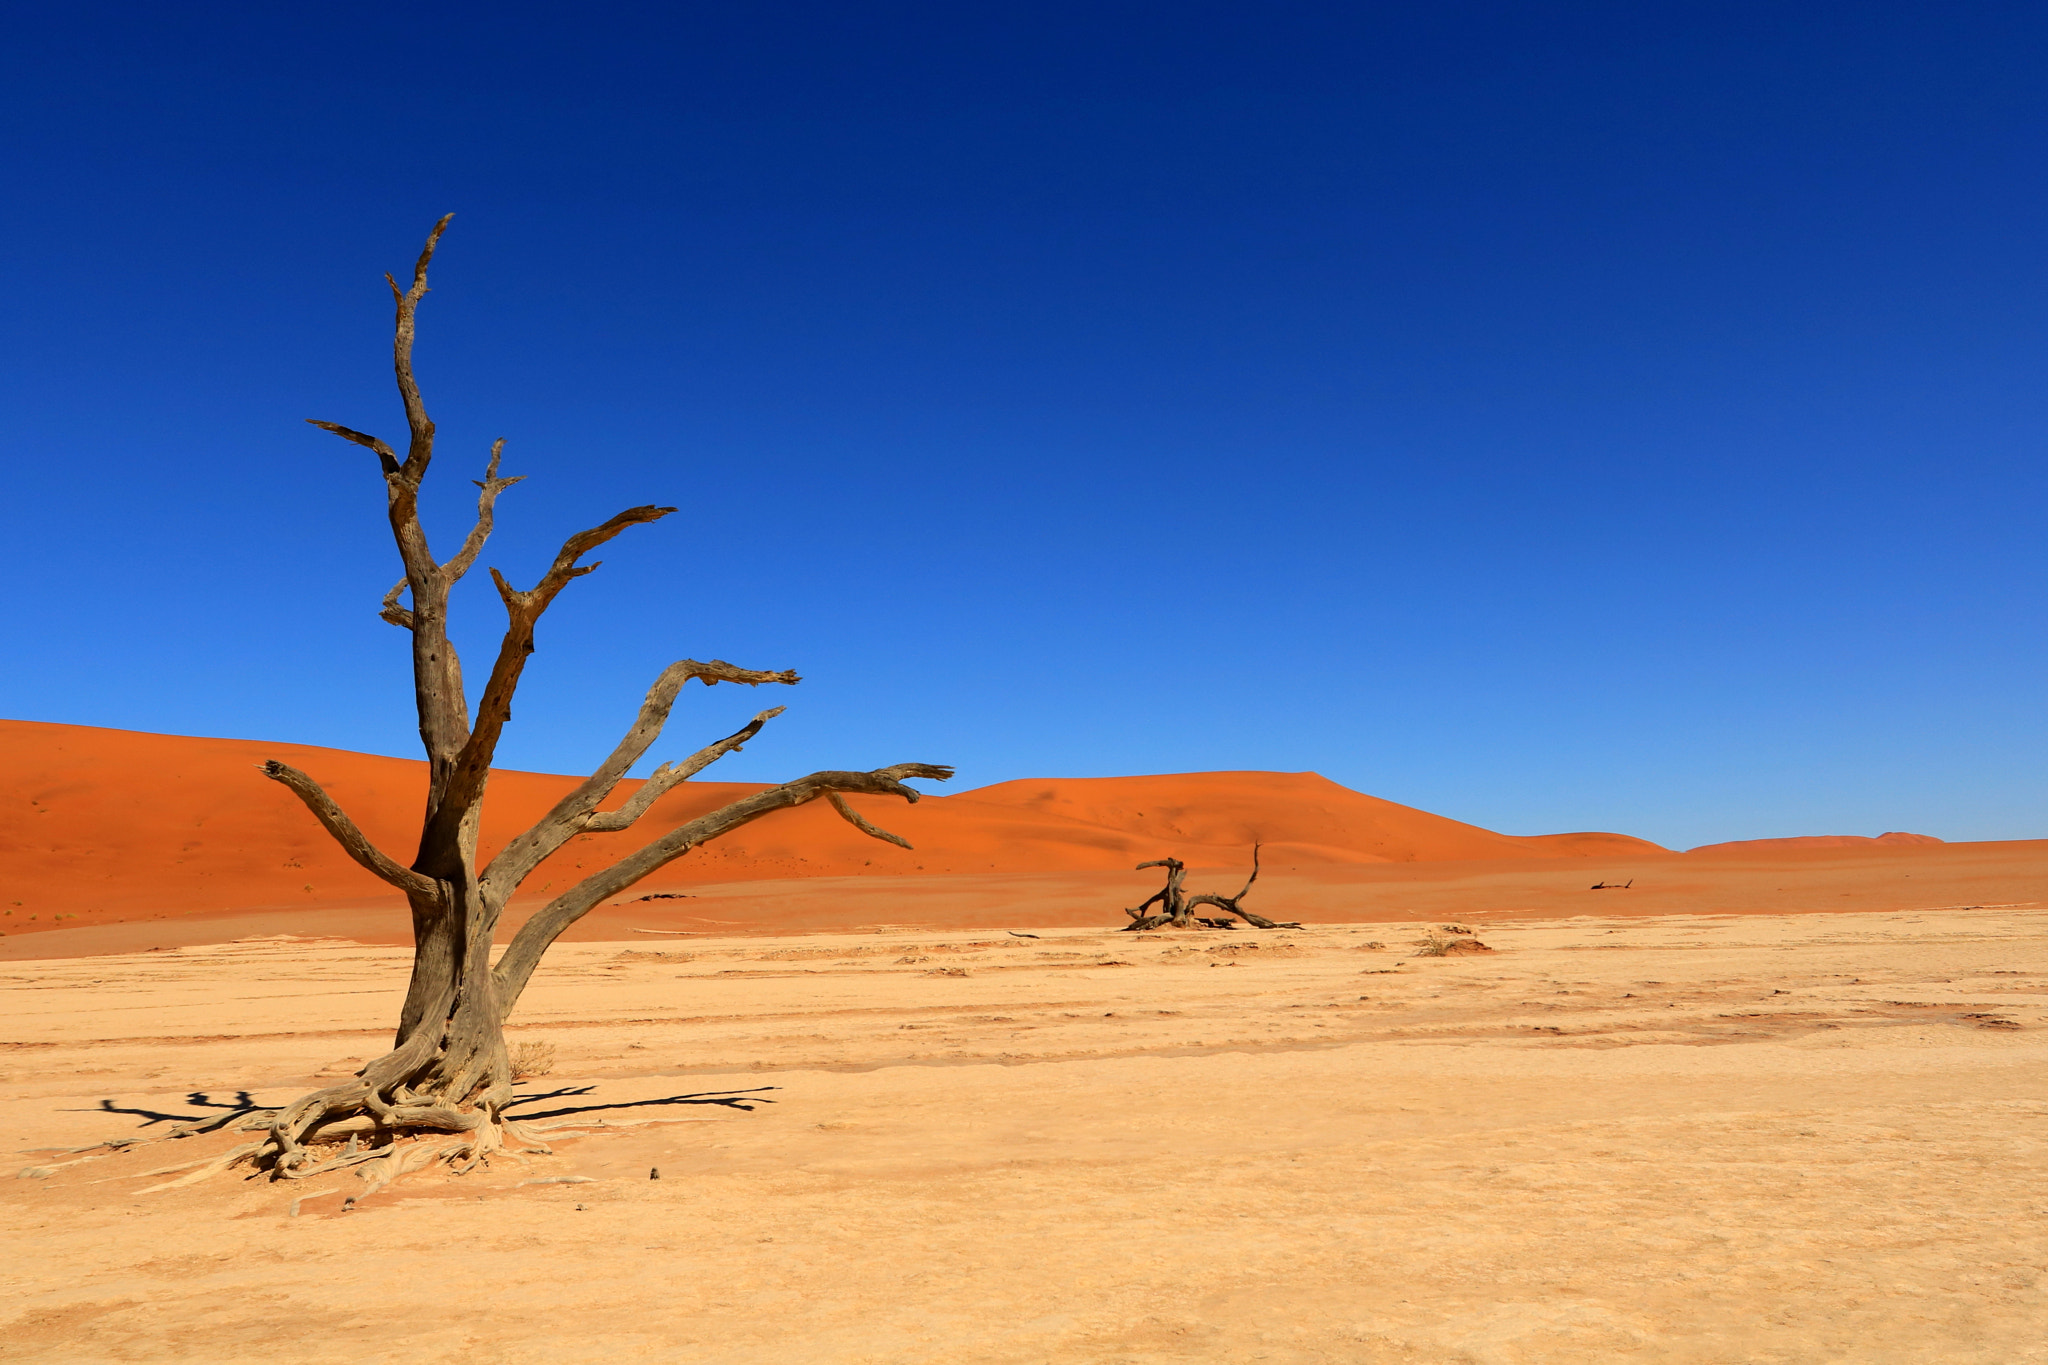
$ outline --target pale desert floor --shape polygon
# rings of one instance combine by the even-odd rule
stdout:
[[[0,1132],[27,1172],[0,1185],[0,1358],[24,1361],[617,1361],[1045,1365],[1175,1362],[2048,1362],[2048,909],[1509,920],[1477,926],[1493,954],[1416,958],[1420,922],[1167,935],[905,931],[563,944],[522,1003],[513,1038],[557,1046],[555,1073],[523,1086],[522,1115],[585,1115],[620,1127],[466,1177],[424,1172],[341,1211],[351,1175],[278,1186],[229,1178],[154,1194],[141,1174],[225,1148],[225,1133],[79,1157],[37,1150],[162,1133],[176,1122],[284,1100],[380,1051],[404,982],[396,949],[289,938],[6,964]]]

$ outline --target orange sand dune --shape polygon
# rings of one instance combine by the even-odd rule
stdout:
[[[1733,841],[1695,847],[1689,853],[1759,852],[1792,852],[1855,847],[1938,845],[1946,842],[1934,836],[1900,832],[1889,832],[1876,836],[1831,835]]]
[[[1221,772],[1139,777],[1080,779],[1029,779],[997,784],[949,799],[948,804],[1001,807],[1129,835],[1139,846],[1217,851],[1220,863],[1239,863],[1252,843],[1269,845],[1277,856],[1304,862],[1365,863],[1540,857],[1573,857],[1665,851],[1644,840],[1607,832],[1511,837],[1349,790],[1314,773]]]
[[[1693,859],[1662,852],[1578,860],[1547,857],[1364,864],[1267,861],[1248,906],[1278,920],[1301,920],[1310,926],[1459,922],[1472,926],[1589,917],[1606,924],[1656,916],[1746,917],[1801,913],[1880,913],[2037,906],[2048,883],[2048,840],[1848,848]],[[1128,923],[1122,912],[1160,888],[1160,873],[1126,869],[879,877],[754,878],[715,884],[657,874],[627,896],[601,906],[567,933],[567,940],[674,944],[706,935],[744,936],[912,930],[916,932],[1114,930]],[[258,910],[112,922],[66,921],[55,931],[0,938],[0,961],[137,953],[269,936],[326,936],[366,944],[409,945],[411,924],[402,904]],[[1196,870],[1190,890],[1235,892],[1242,883],[1242,869]],[[507,928],[524,919],[515,905]]]
[[[300,745],[172,736],[53,724],[0,721],[0,924],[8,931],[256,910],[396,904],[395,894],[344,857],[288,791],[260,776],[256,765],[272,757],[310,772],[380,845],[404,861],[410,856],[425,779],[424,763]],[[1618,834],[1504,835],[1355,792],[1314,774],[1239,772],[1120,778],[1016,781],[908,805],[877,798],[857,799],[866,815],[917,845],[909,852],[861,836],[820,804],[773,816],[687,857],[660,874],[665,885],[796,878],[1111,871],[1170,854],[1197,866],[1244,869],[1254,842],[1267,844],[1269,862],[1308,865],[1663,855],[1659,846]],[[542,867],[527,884],[532,895],[558,889],[667,826],[759,788],[755,784],[694,782],[663,798],[635,832],[577,840]],[[576,778],[501,770],[492,777],[482,840],[486,856],[544,812]]]

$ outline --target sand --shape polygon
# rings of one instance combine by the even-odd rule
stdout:
[[[2048,887],[2048,840],[1918,845],[1772,846],[1696,854],[1637,854],[1594,859],[1524,858],[1369,864],[1269,862],[1246,905],[1274,918],[1362,924],[1465,916],[1483,921],[1580,915],[1745,914],[1848,910],[1876,911],[2032,902]],[[1159,873],[1130,868],[1033,873],[932,874],[899,878],[866,876],[692,881],[676,870],[655,876],[622,901],[599,907],[564,936],[570,942],[701,933],[739,935],[912,926],[921,930],[1114,927],[1159,886]],[[387,900],[211,913],[114,911],[0,938],[0,960],[144,952],[273,934],[328,935],[387,946],[410,943],[410,921],[404,908]],[[1189,889],[1235,892],[1244,884],[1241,869],[1203,869],[1190,875]],[[499,942],[522,922],[534,903],[526,900],[510,909]]]
[[[522,1084],[517,1115],[595,1125],[551,1154],[459,1176],[431,1169],[371,1195],[348,1173],[281,1185],[230,1177],[172,1190],[147,1173],[224,1151],[231,1133],[162,1139],[345,1077],[387,1045],[408,967],[404,907],[341,855],[256,762],[274,756],[316,773],[385,846],[403,851],[416,814],[421,765],[338,751],[1,721],[0,1128],[21,1174],[0,1182],[0,1359],[31,1361],[407,1361],[469,1353],[508,1361],[1056,1365],[1342,1362],[2048,1362],[2048,1139],[2048,840],[1947,844],[1908,834],[1743,841],[1678,854],[1618,833],[1512,837],[1351,791],[1311,774],[1233,773],[1022,782],[864,811],[919,845],[912,853],[867,841],[819,807],[787,813],[678,863],[578,924],[542,966],[509,1028],[513,1043],[552,1046],[554,1069]],[[1257,841],[1265,867],[1249,905],[1302,930],[1111,933],[1159,883],[1132,863],[1173,852],[1197,867],[1189,889],[1236,891]],[[487,849],[546,809],[571,778],[494,774]],[[693,782],[655,812],[673,821],[753,788]],[[536,892],[575,877],[603,851],[572,845],[534,878]],[[1492,949],[1420,957],[1425,937]]]
[[[39,1151],[16,1157],[46,1172],[0,1184],[0,1354],[11,1360],[390,1361],[469,1355],[520,1361],[859,1362],[1032,1365],[1180,1362],[2023,1362],[2047,1360],[2048,912],[2038,907],[1796,914],[1606,914],[1474,924],[1493,953],[1414,957],[1426,920],[1138,937],[1017,923],[1026,933],[897,931],[563,944],[541,969],[511,1032],[558,1048],[555,1072],[523,1085],[520,1112],[606,1120],[614,1129],[466,1177],[423,1172],[341,1212],[351,1176],[281,1186],[228,1180],[146,1195],[142,1172],[220,1149],[218,1134],[83,1160]],[[272,937],[135,955],[23,960],[7,965],[0,1127],[12,1149],[69,1147],[289,1098],[381,1050],[403,986],[402,949]]]

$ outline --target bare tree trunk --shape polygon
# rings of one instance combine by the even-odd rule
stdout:
[[[536,1133],[502,1117],[513,1088],[502,1026],[549,945],[592,908],[692,849],[761,817],[823,797],[864,834],[910,846],[857,814],[839,796],[851,792],[920,799],[906,778],[947,780],[950,767],[906,763],[870,772],[819,772],[748,797],[670,830],[558,896],[526,922],[494,967],[490,955],[503,906],[538,864],[578,834],[627,831],[667,791],[754,737],[782,708],[761,711],[747,726],[676,764],[664,764],[615,811],[598,809],[656,740],[686,682],[794,685],[795,672],[744,670],[723,662],[678,661],[654,682],[633,725],[604,764],[479,870],[477,834],[491,765],[542,616],[567,583],[600,567],[581,558],[630,527],[662,519],[675,508],[638,506],[569,538],[534,588],[522,591],[491,569],[508,622],[472,721],[459,658],[447,634],[450,590],[474,566],[493,528],[495,501],[520,478],[499,476],[503,440],[494,443],[480,488],[475,525],[454,558],[436,561],[420,523],[417,498],[432,458],[435,431],[413,376],[412,353],[418,305],[427,291],[427,269],[449,217],[434,226],[406,288],[387,275],[396,308],[394,370],[410,433],[404,458],[376,437],[325,421],[314,424],[377,454],[387,491],[387,514],[405,573],[379,604],[382,619],[410,633],[419,731],[428,762],[429,786],[416,855],[407,867],[376,847],[310,776],[276,761],[263,765],[266,775],[291,789],[353,859],[406,895],[413,920],[415,959],[392,1048],[351,1078],[242,1125],[263,1135],[184,1180],[246,1161],[283,1179],[374,1162],[373,1186],[439,1157],[471,1167],[511,1140],[545,1151]],[[455,1134],[452,1146],[399,1144],[400,1137],[423,1133]]]

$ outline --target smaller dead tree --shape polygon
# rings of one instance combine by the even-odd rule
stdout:
[[[1140,863],[1135,870],[1157,867],[1167,868],[1166,883],[1162,889],[1136,908],[1124,911],[1133,920],[1123,931],[1145,931],[1169,926],[1179,928],[1236,929],[1237,925],[1225,916],[1195,916],[1195,907],[1211,906],[1261,929],[1301,929],[1300,923],[1273,921],[1243,908],[1241,903],[1259,876],[1259,845],[1254,844],[1251,876],[1237,895],[1228,897],[1212,893],[1185,894],[1183,884],[1187,869],[1179,859],[1167,858]],[[1161,907],[1157,913],[1146,914],[1155,905]]]

